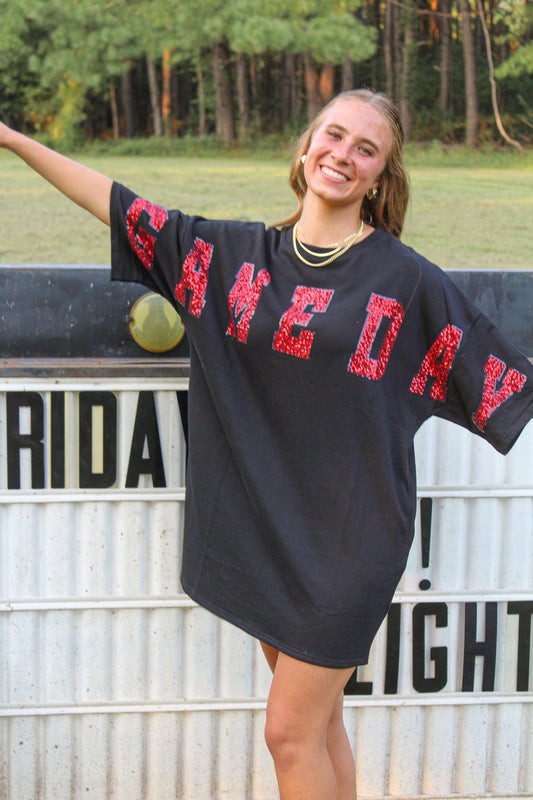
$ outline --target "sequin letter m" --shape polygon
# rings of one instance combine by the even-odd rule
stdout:
[[[348,367],[349,372],[374,380],[378,380],[384,375],[390,355],[404,317],[404,311],[400,302],[394,299],[372,294],[367,305],[367,316],[356,351],[351,357]],[[371,351],[384,318],[390,320],[389,325],[376,358],[370,356]]]
[[[194,316],[199,317],[205,303],[205,296],[211,259],[213,251],[213,246],[196,237],[193,247],[183,263],[182,278],[175,288],[175,298],[185,309],[187,305],[187,291],[190,291],[189,312]]]
[[[228,300],[230,319],[226,334],[235,337],[236,333],[239,341],[246,342],[248,335],[250,322],[256,310],[263,287],[270,283],[271,277],[266,269],[261,270],[253,281],[254,264],[244,262],[238,274],[237,279],[229,295]]]
[[[154,246],[157,234],[161,230],[168,218],[168,212],[162,207],[151,203],[141,198],[136,198],[127,212],[126,221],[128,240],[132,249],[147,270],[152,269],[154,257]],[[141,228],[141,215],[144,210],[148,219],[148,226]]]

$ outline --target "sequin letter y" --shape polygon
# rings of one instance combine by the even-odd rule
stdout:
[[[520,393],[527,377],[510,367],[504,377],[500,390],[496,391],[496,382],[501,380],[506,368],[506,363],[491,355],[485,366],[485,381],[482,401],[479,409],[473,416],[473,423],[482,431],[486,428],[488,419],[493,412],[514,393]]]

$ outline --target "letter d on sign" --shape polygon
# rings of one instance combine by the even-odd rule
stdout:
[[[80,488],[110,488],[116,480],[117,448],[117,398],[112,392],[80,392],[79,397],[79,484]],[[101,431],[95,424],[95,409],[101,408]],[[100,463],[96,464],[94,442],[96,441],[101,449]]]

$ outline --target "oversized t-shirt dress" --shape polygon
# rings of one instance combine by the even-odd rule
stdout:
[[[455,286],[441,270],[379,228],[324,269],[304,265],[293,252],[291,229],[268,229],[257,223],[206,220],[163,209],[115,183],[112,192],[112,279],[142,283],[167,298],[183,318],[190,345],[189,431],[182,585],[196,602],[256,637],[295,658],[326,667],[342,668],[366,664],[372,641],[389,608],[412,542],[416,502],[416,483],[413,438],[420,425],[431,415],[441,416],[484,437],[499,451],[506,454],[533,413],[533,368],[529,362]]]

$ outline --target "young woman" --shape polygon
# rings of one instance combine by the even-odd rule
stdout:
[[[76,202],[112,227],[112,279],[142,282],[174,302],[187,328],[191,352],[187,494],[182,579],[185,590],[200,604],[258,638],[274,675],[267,705],[266,742],[272,754],[282,800],[355,800],[355,766],[342,718],[342,692],[355,666],[367,662],[370,645],[388,610],[411,545],[416,504],[413,438],[423,421],[435,413],[484,437],[505,454],[533,413],[533,369],[529,363],[454,286],[439,269],[399,242],[409,194],[401,153],[403,136],[398,112],[385,97],[365,90],[341,94],[323,110],[299,142],[290,179],[298,199],[297,213],[277,227],[266,229],[262,224],[208,220],[165,209],[2,126],[0,144],[14,152]]]

